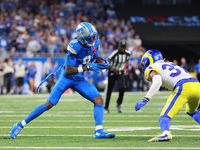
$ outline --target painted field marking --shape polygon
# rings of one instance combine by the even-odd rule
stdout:
[[[161,150],[159,149],[170,150],[176,149],[181,150],[189,150],[189,149],[191,150],[200,149],[199,147],[21,147],[7,146],[9,147],[4,146],[0,146],[0,150],[1,148],[8,149],[82,149],[80,150],[91,149],[95,150],[98,149],[106,149],[104,150],[111,149],[117,150],[120,149],[118,150],[124,149],[122,150],[133,149],[139,150],[142,149],[140,150],[147,149],[156,149]]]
[[[32,135],[28,134],[19,134],[18,137],[20,136],[22,137],[26,136],[24,137],[92,137],[95,135],[79,135],[81,134],[77,135],[42,135],[30,134]],[[116,137],[153,137],[157,135],[139,135],[133,134],[135,135],[116,135]],[[200,135],[173,135],[173,137],[200,137]],[[10,136],[10,134],[2,134],[4,135],[0,135],[0,136],[7,137],[5,136]]]
[[[119,127],[107,126],[106,129],[106,131],[132,131],[149,130],[156,130],[161,128],[159,126],[155,127],[126,127],[128,126],[123,127]],[[35,129],[59,129],[57,128],[62,129],[62,128],[65,129],[74,129],[72,128],[77,129],[87,129],[94,128],[94,126],[27,126],[24,128],[30,129],[28,128]],[[192,126],[188,125],[189,126],[185,125],[172,125],[170,128],[170,130],[177,130],[194,131],[200,131],[200,126],[198,125],[190,125]],[[5,129],[10,128],[12,127],[4,126],[0,126],[0,129]]]

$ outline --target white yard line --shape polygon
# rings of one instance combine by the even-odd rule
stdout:
[[[25,134],[19,134],[18,137],[20,136],[22,137],[26,136],[24,137],[91,137],[95,136],[91,134],[92,135],[40,135],[30,134],[32,135],[28,134],[27,135]],[[133,134],[135,135],[116,135],[116,137],[153,137],[157,135],[139,135]],[[173,137],[200,137],[200,135],[173,135]],[[10,136],[10,134],[2,134],[4,135],[0,135],[1,136]]]
[[[151,127],[121,127],[106,126],[106,131],[112,132],[119,131],[119,132],[126,131],[133,131],[150,130],[159,130],[160,128],[159,126]],[[93,126],[27,126],[24,128],[31,129],[90,129],[95,127]],[[176,130],[193,131],[200,131],[200,126],[198,125],[173,125],[169,128],[172,130]],[[9,129],[12,127],[8,126],[0,126],[0,129]]]
[[[59,122],[57,123],[61,122],[59,123],[70,122],[94,122],[94,120],[90,119],[92,120],[34,120],[34,122],[49,122],[53,123],[54,122]],[[118,123],[130,122],[128,123],[135,122],[139,123],[142,122],[140,123],[145,122],[156,122],[156,123],[159,121],[151,121],[153,120],[149,121],[148,120],[144,121],[134,121],[130,120],[132,121],[122,120],[107,120],[109,121],[105,120],[102,122],[120,122]],[[0,120],[0,122],[18,122],[21,120]],[[172,121],[175,122],[184,122],[182,121]],[[190,121],[183,121],[186,122],[192,122]]]
[[[120,118],[142,118],[146,117],[151,118],[155,117],[158,118],[160,117],[159,114],[157,115],[105,115],[105,118],[111,118],[115,117]],[[93,116],[92,112],[91,115],[74,115],[70,114],[66,115],[52,114],[43,114],[39,117],[84,117],[82,118],[89,117],[93,117]],[[3,117],[25,117],[28,115],[8,115],[0,114],[0,118]],[[188,115],[177,115],[176,118],[181,117],[181,118],[186,117],[188,118]]]
[[[82,149],[80,150],[91,149],[95,150],[98,149],[106,149],[104,150],[111,149],[121,149],[119,150],[124,149],[122,150],[133,149],[139,150],[142,149],[140,150],[145,149],[154,149],[161,150],[159,149],[170,150],[176,149],[181,150],[187,150],[200,149],[200,148],[196,147],[21,147],[7,146],[9,147],[4,146],[0,146],[0,150],[1,148],[8,149]]]
[[[34,122],[49,122],[53,123],[56,122],[60,123],[69,122],[87,122],[85,123],[90,122],[94,122],[94,120],[90,119],[92,120],[40,120],[36,119],[38,120],[34,120]],[[158,123],[158,122],[156,119],[155,121],[151,120],[140,120],[136,121],[132,120],[105,120],[102,122],[114,122],[118,123],[116,122],[121,123],[127,122],[130,123],[144,123],[142,122],[146,123],[153,122]],[[21,121],[19,120],[0,120],[0,122],[13,122],[15,123]],[[182,123],[189,122],[191,123],[191,120],[185,121],[173,120],[172,123],[174,122],[178,122]]]

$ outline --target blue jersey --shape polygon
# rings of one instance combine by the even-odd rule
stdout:
[[[65,75],[65,70],[63,67],[61,70],[61,75],[60,77],[54,86],[50,95],[48,99],[54,106],[58,103],[61,96],[68,88],[70,88],[76,91],[85,98],[91,101],[93,101],[95,97],[101,96],[101,95],[95,87],[94,85],[84,78],[84,74],[82,73],[78,73],[70,75]],[[75,67],[84,66],[88,64],[91,60],[92,59],[99,56],[98,53],[98,48],[100,43],[98,39],[95,42],[94,46],[92,47],[84,47],[77,39],[73,39],[68,45],[67,49],[67,53],[65,57],[65,62],[64,66],[68,65],[71,66]]]
[[[199,73],[200,75],[200,63],[198,63],[195,65],[195,69],[198,75]]]
[[[31,65],[28,69],[28,73],[27,74],[28,78],[35,78],[35,76],[37,72],[36,67],[32,66]]]
[[[67,53],[65,57],[65,62],[64,66],[68,65],[71,66],[75,67],[84,66],[88,64],[93,58],[98,57],[99,57],[98,52],[98,48],[100,44],[100,43],[99,39],[96,39],[93,47],[85,47],[77,40],[79,39],[73,39],[68,45],[67,49]],[[78,73],[76,74],[70,75],[67,77],[73,76],[73,78],[77,78],[84,77],[83,74],[84,73]]]

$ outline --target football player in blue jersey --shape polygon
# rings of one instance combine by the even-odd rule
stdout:
[[[180,111],[182,107],[186,104],[186,113],[190,116],[197,122],[200,124],[200,113],[197,109],[199,104],[200,96],[200,84],[197,79],[193,78],[188,72],[188,71],[170,62],[164,62],[161,52],[157,50],[153,49],[147,51],[142,58],[141,63],[145,76],[148,80],[152,82],[151,86],[145,97],[140,101],[136,103],[135,108],[136,111],[140,110],[144,106],[148,103],[153,95],[159,90],[160,86],[162,86],[172,91],[172,93],[169,97],[160,115],[159,123],[162,131],[162,134],[155,137],[149,140],[149,142],[160,141],[168,141],[172,139],[172,135],[169,129],[170,127],[170,122],[173,117]]]
[[[106,133],[103,129],[103,119],[104,115],[103,100],[102,96],[92,84],[84,78],[83,73],[84,71],[91,70],[98,72],[102,69],[106,69],[109,65],[108,61],[105,59],[106,63],[104,65],[100,63],[95,63],[95,59],[91,64],[90,62],[93,58],[98,57],[98,49],[100,42],[98,38],[98,34],[94,26],[87,22],[82,22],[77,26],[76,30],[77,38],[72,40],[68,45],[67,49],[67,53],[65,57],[65,63],[61,69],[61,75],[52,90],[49,97],[45,103],[37,107],[23,120],[19,123],[14,124],[12,129],[10,133],[12,139],[14,139],[24,127],[24,126],[37,117],[54,106],[58,103],[61,96],[68,88],[70,88],[78,92],[80,95],[94,103],[94,110],[95,128],[94,139],[105,138],[114,138],[115,134],[110,133]]]

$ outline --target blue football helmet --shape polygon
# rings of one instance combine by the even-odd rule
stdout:
[[[150,65],[156,62],[162,60],[163,62],[163,57],[161,52],[155,49],[150,49],[152,50],[148,50],[143,56],[141,60],[142,71],[143,70],[144,72],[146,68]]]
[[[82,22],[77,26],[76,30],[77,38],[81,44],[82,44],[88,47],[92,47],[93,46],[95,41],[98,37],[98,33],[95,28],[91,23],[86,22]]]

